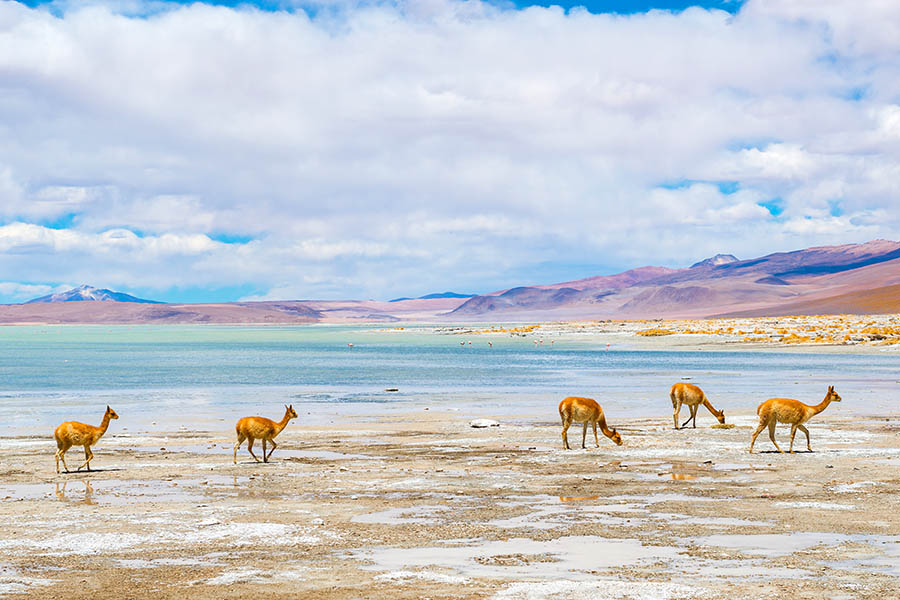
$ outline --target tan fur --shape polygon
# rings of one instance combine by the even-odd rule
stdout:
[[[608,428],[602,408],[593,399],[578,397],[567,397],[561,401],[558,408],[562,423],[562,437],[564,444],[564,449],[570,449],[567,440],[567,431],[573,421],[583,423],[582,448],[585,448],[586,435],[588,423],[592,423],[596,446],[599,447],[599,441],[597,433],[598,425],[604,435],[618,445],[622,444],[621,437],[616,430]]]
[[[89,447],[93,445],[105,434],[111,419],[118,419],[118,415],[107,405],[101,425],[97,427],[73,421],[63,423],[55,429],[54,434],[58,449],[55,456],[57,473],[59,473],[59,463],[61,459],[66,472],[69,473],[64,456],[67,450],[75,445],[84,446],[85,460],[76,470],[77,471],[86,466],[90,472],[90,462],[94,456]]]
[[[263,448],[263,462],[267,462],[277,446],[273,439],[285,428],[291,418],[296,418],[297,414],[291,406],[285,405],[286,412],[281,421],[277,423],[267,418],[255,416],[241,418],[236,425],[237,441],[234,447],[234,464],[236,464],[236,457],[237,451],[244,440],[248,439],[248,451],[256,461],[260,462],[259,458],[253,453],[252,447],[256,439],[261,439]],[[266,454],[266,442],[271,443],[273,449]]]
[[[693,421],[693,427],[696,428],[696,417],[700,404],[704,406],[716,417],[720,424],[724,424],[725,420],[724,411],[719,411],[715,409],[708,399],[703,391],[697,386],[688,383],[678,382],[673,385],[670,391],[670,396],[673,406],[673,415],[675,430],[679,429],[678,418],[681,408],[683,404],[688,406],[690,413],[690,418],[681,426],[682,428],[689,422]]]
[[[789,452],[793,452],[793,445],[795,434],[798,429],[806,434],[808,451],[811,451],[809,432],[803,424],[817,414],[825,410],[832,401],[837,402],[841,401],[841,397],[835,392],[833,386],[829,386],[828,390],[824,399],[820,404],[814,406],[808,405],[793,399],[781,398],[774,398],[767,400],[758,406],[757,411],[760,420],[758,428],[753,434],[749,452],[752,453],[754,444],[757,437],[764,428],[768,427],[771,440],[779,452],[783,452],[776,442],[774,435],[776,422],[791,423],[791,435]]]

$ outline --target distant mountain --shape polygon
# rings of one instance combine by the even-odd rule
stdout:
[[[477,295],[475,294],[463,294],[447,291],[449,292],[437,293],[433,293],[415,298],[403,297],[390,300],[388,302],[396,302],[412,300],[426,300],[433,299],[456,298],[462,299],[463,298],[471,298]]]
[[[714,256],[693,264],[690,268],[692,269],[700,267],[715,267],[721,265],[739,261],[739,259],[733,255],[729,254],[717,254]]]
[[[160,302],[138,298],[124,293],[112,291],[108,289],[100,289],[85,285],[82,285],[70,290],[33,299],[26,302],[25,304],[47,303],[56,303],[90,301],[143,303],[148,304],[160,304]]]

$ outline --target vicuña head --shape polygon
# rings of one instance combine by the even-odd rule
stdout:
[[[759,424],[751,439],[750,453],[752,453],[754,444],[757,437],[764,428],[768,427],[770,439],[779,452],[783,452],[776,442],[774,435],[776,422],[791,423],[791,434],[789,452],[793,452],[793,442],[797,430],[804,432],[807,438],[808,451],[812,452],[809,433],[804,423],[817,414],[825,410],[831,402],[841,402],[841,396],[834,391],[834,386],[829,386],[823,401],[816,405],[808,405],[793,399],[783,398],[771,398],[758,406]]]
[[[582,448],[585,448],[586,435],[588,423],[592,424],[596,446],[599,447],[599,441],[597,433],[598,426],[604,435],[617,445],[622,445],[622,438],[616,430],[608,428],[603,411],[597,402],[590,398],[574,397],[568,397],[561,401],[558,408],[562,423],[562,437],[564,444],[564,449],[570,449],[567,439],[567,431],[573,421],[583,423]]]
[[[77,471],[86,466],[88,471],[91,471],[90,464],[93,454],[89,447],[93,445],[105,434],[111,419],[118,419],[117,413],[107,405],[103,418],[99,427],[72,421],[62,423],[55,429],[54,434],[58,449],[55,455],[57,473],[59,473],[59,463],[61,459],[66,472],[69,472],[64,456],[67,450],[74,445],[84,446],[85,460],[76,470]]]
[[[256,461],[260,462],[259,458],[254,454],[252,449],[255,439],[261,439],[263,448],[263,462],[267,462],[277,446],[274,439],[284,428],[290,420],[298,416],[291,405],[285,405],[285,413],[281,421],[277,423],[265,417],[254,416],[241,418],[236,425],[237,441],[234,447],[234,461],[236,465],[236,452],[246,438],[248,442],[248,451]],[[267,455],[266,446],[267,442],[271,444],[272,448]]]

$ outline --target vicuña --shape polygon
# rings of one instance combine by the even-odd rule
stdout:
[[[821,413],[832,402],[838,402],[842,399],[834,390],[834,386],[830,386],[822,402],[814,406],[805,404],[794,399],[782,398],[774,398],[767,400],[758,406],[759,426],[753,434],[749,452],[752,453],[755,441],[762,430],[768,426],[770,439],[779,452],[783,452],[776,442],[774,434],[776,422],[791,423],[791,435],[789,452],[793,452],[794,437],[798,429],[806,434],[808,451],[811,451],[809,432],[803,424],[815,415]]]
[[[267,418],[255,416],[241,418],[236,425],[237,441],[234,447],[234,464],[237,464],[236,457],[237,452],[244,439],[248,440],[248,451],[256,461],[260,462],[259,458],[254,454],[252,449],[255,439],[262,439],[263,455],[263,462],[267,462],[277,446],[273,439],[286,427],[290,419],[298,417],[292,406],[285,405],[286,411],[281,421],[277,423]],[[266,446],[267,442],[271,443],[272,447],[267,456]]]
[[[603,410],[594,399],[579,397],[567,397],[561,401],[558,408],[562,423],[562,437],[565,449],[570,449],[567,438],[567,431],[573,421],[583,423],[582,448],[585,448],[586,433],[589,422],[593,427],[596,446],[599,447],[599,441],[597,433],[598,425],[603,434],[619,446],[623,443],[621,437],[615,429],[608,429]]]
[[[683,423],[681,427],[685,427],[688,423],[693,421],[693,427],[696,428],[696,418],[698,409],[701,404],[707,408],[718,420],[720,424],[725,424],[725,418],[724,411],[719,411],[714,408],[703,391],[698,386],[687,383],[678,382],[673,385],[670,391],[670,396],[673,406],[673,416],[675,430],[679,429],[678,420],[679,415],[682,405],[687,405],[690,412],[690,418]]]
[[[90,465],[93,455],[90,446],[94,445],[105,433],[109,425],[110,419],[118,419],[118,415],[108,405],[103,418],[99,427],[72,421],[62,423],[55,429],[54,434],[58,449],[55,456],[56,460],[56,472],[60,473],[59,464],[61,459],[66,472],[69,473],[64,456],[67,450],[75,445],[84,446],[85,460],[75,471],[87,466],[87,472],[91,470]]]

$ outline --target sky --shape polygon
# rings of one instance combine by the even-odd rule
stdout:
[[[721,252],[745,258],[804,247],[900,238],[900,3],[889,0],[603,1],[563,4],[467,0],[192,2],[112,1],[0,2],[0,302],[17,302],[84,283],[164,301],[187,302],[278,299],[385,299],[444,291],[487,292],[518,285],[560,282],[647,265],[682,267]]]

